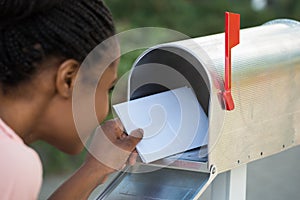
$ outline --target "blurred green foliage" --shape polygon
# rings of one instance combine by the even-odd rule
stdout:
[[[76,155],[74,156],[68,155],[62,152],[50,145],[42,141],[35,142],[37,143],[32,144],[32,146],[38,153],[40,157],[43,164],[44,171],[44,175],[48,175],[54,173],[70,173],[77,168],[83,163],[86,153],[84,150],[80,155]]]
[[[224,29],[224,12],[227,11],[239,13],[241,14],[241,27],[248,27],[262,24],[270,20],[277,18],[287,18],[300,19],[300,0],[269,0],[268,6],[264,10],[256,11],[251,7],[251,0],[153,0],[149,1],[133,0],[122,1],[120,0],[107,0],[106,2],[112,12],[116,22],[118,30],[121,31],[132,28],[139,27],[149,26],[170,28],[181,32],[191,37],[201,36],[218,32],[222,32]]]
[[[290,18],[300,21],[300,0],[268,0],[268,4],[266,8],[260,11],[256,11],[252,9],[250,0],[151,0],[147,1],[137,0],[105,0],[112,12],[118,32],[133,28],[150,26],[153,27],[162,27],[172,29],[183,33],[191,37],[197,37],[224,31],[224,12],[229,11],[241,14],[241,27],[248,27],[260,25],[270,20],[281,18]],[[40,155],[44,164],[45,174],[69,171],[78,168],[84,159],[85,152],[77,156],[69,156],[42,142],[39,142],[33,145]],[[142,51],[135,51],[122,56],[119,71],[120,76],[130,69],[134,61]],[[110,113],[109,118],[113,117]]]

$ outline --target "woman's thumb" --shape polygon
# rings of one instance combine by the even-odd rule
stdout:
[[[134,150],[134,149],[138,143],[142,140],[144,132],[142,129],[137,129],[133,131],[130,133],[131,134],[127,136],[126,141],[127,144],[125,145],[129,147],[131,151]]]

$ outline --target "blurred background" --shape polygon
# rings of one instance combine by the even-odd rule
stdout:
[[[162,27],[172,29],[183,33],[191,37],[198,37],[218,33],[224,31],[224,11],[235,12],[241,14],[241,28],[250,27],[260,25],[268,21],[279,18],[288,18],[300,21],[300,0],[153,0],[149,1],[133,0],[105,0],[106,3],[111,10],[115,21],[117,32],[121,32],[129,29],[148,26],[155,27]],[[84,160],[85,152],[76,156],[70,156],[65,154],[42,142],[38,142],[32,145],[38,152],[42,160],[44,168],[44,183],[40,199],[45,199],[54,189],[58,187],[61,182],[79,167]],[[122,56],[119,71],[120,76],[131,68],[134,61],[141,52],[137,51]]]

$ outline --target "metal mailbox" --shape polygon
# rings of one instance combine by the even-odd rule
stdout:
[[[139,163],[129,170],[137,172],[146,169],[159,169],[146,173],[121,173],[113,180],[99,197],[99,199],[198,199],[206,188],[217,175],[253,161],[275,154],[300,144],[300,23],[292,20],[275,20],[260,26],[241,30],[240,44],[232,50],[232,93],[235,104],[235,109],[231,111],[226,111],[224,102],[220,95],[224,89],[224,33],[182,41],[159,45],[151,48],[144,52],[136,61],[131,71],[128,82],[128,99],[133,99],[184,86],[192,87],[209,120],[208,137],[208,145],[192,151],[186,152],[179,156],[173,156],[148,164]]]

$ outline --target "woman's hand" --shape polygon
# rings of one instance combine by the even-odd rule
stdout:
[[[112,172],[122,169],[123,166],[127,164],[134,164],[137,155],[135,151],[136,146],[143,136],[143,130],[139,129],[134,131],[129,135],[124,134],[121,124],[116,120],[111,120],[106,122],[96,130],[94,137],[90,146],[88,155],[85,163],[80,167],[76,173],[72,176],[54,192],[50,199],[72,199],[76,200],[87,199],[90,194],[99,184],[103,183]]]
[[[127,164],[134,165],[137,155],[135,148],[138,143],[139,143],[143,136],[143,129],[138,129],[134,131],[129,135],[125,134],[122,126],[119,120],[110,120],[105,122],[102,126],[98,127],[96,131],[91,144],[89,148],[89,154],[86,161],[86,165],[93,165],[99,167],[102,171],[104,170],[108,174],[121,169]]]

